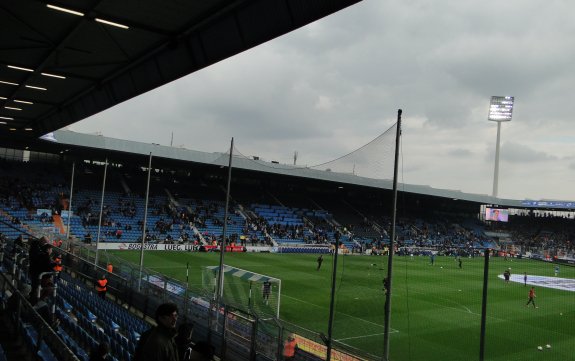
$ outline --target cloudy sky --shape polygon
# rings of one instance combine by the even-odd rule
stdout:
[[[515,95],[513,121],[502,124],[499,193],[502,198],[575,200],[575,79],[574,2],[563,0],[460,1],[456,0],[365,0],[360,3],[298,30],[131,100],[71,126],[71,130],[88,133],[99,132],[109,137],[169,145],[174,132],[173,145],[207,152],[223,152],[228,149],[232,136],[240,153],[291,164],[296,150],[300,165],[314,165],[337,158],[366,144],[393,125],[399,108],[403,109],[401,182],[481,194],[492,194],[497,123],[487,121],[490,96],[495,95]]]

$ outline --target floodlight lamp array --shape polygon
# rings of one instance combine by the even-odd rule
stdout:
[[[491,99],[488,120],[501,122],[502,121],[511,121],[514,103],[514,97],[510,96],[492,96]]]

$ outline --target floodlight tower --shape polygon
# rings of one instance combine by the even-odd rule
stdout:
[[[501,123],[511,121],[514,102],[514,97],[510,96],[492,96],[491,99],[488,120],[497,122],[497,136],[496,147],[495,162],[492,197],[497,197],[498,193],[499,162],[500,146]]]

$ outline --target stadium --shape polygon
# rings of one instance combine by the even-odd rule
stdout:
[[[61,1],[57,11],[39,2],[16,2],[5,8],[1,19],[20,37],[30,35],[32,19],[41,27],[55,26],[51,16],[63,8],[89,15],[81,23],[66,17],[58,29],[58,45],[47,55],[45,47],[28,46],[29,60],[24,61],[18,49],[2,53],[2,62],[34,71],[1,68],[17,88],[0,93],[5,104],[24,97],[40,107],[24,109],[21,118],[0,114],[11,125],[0,128],[1,211],[0,216],[3,323],[0,360],[88,360],[105,344],[107,360],[135,361],[142,334],[158,323],[157,307],[169,302],[178,306],[178,325],[193,325],[191,342],[195,360],[458,360],[477,357],[481,360],[566,360],[573,359],[575,302],[575,203],[567,201],[532,201],[508,199],[394,182],[394,155],[400,122],[354,152],[317,166],[299,166],[266,161],[242,154],[232,143],[228,152],[216,153],[111,138],[58,129],[342,9],[357,1],[205,2],[205,8],[179,4],[161,24],[143,16],[160,10],[155,2],[145,0],[141,12],[129,16],[124,7],[102,0],[78,10],[73,2]],[[131,44],[134,57],[126,63],[106,63],[116,45],[94,42],[90,52],[109,68],[104,71],[88,65],[69,68],[65,86],[48,76],[57,91],[36,95],[24,85],[38,84],[42,71],[54,75],[56,52],[72,51],[79,38],[96,38],[102,27],[92,25],[106,13],[109,21],[136,31],[115,41]],[[47,256],[50,270],[38,269]],[[3,48],[15,47],[8,38]]]

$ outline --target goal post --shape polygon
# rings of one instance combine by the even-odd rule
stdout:
[[[253,313],[257,315],[279,318],[279,314],[281,294],[281,280],[270,276],[264,275],[230,266],[224,265],[223,295],[222,296],[223,302],[232,305],[249,313]],[[218,275],[220,270],[220,266],[205,266],[202,272],[202,285],[207,294],[215,298],[217,290]]]

